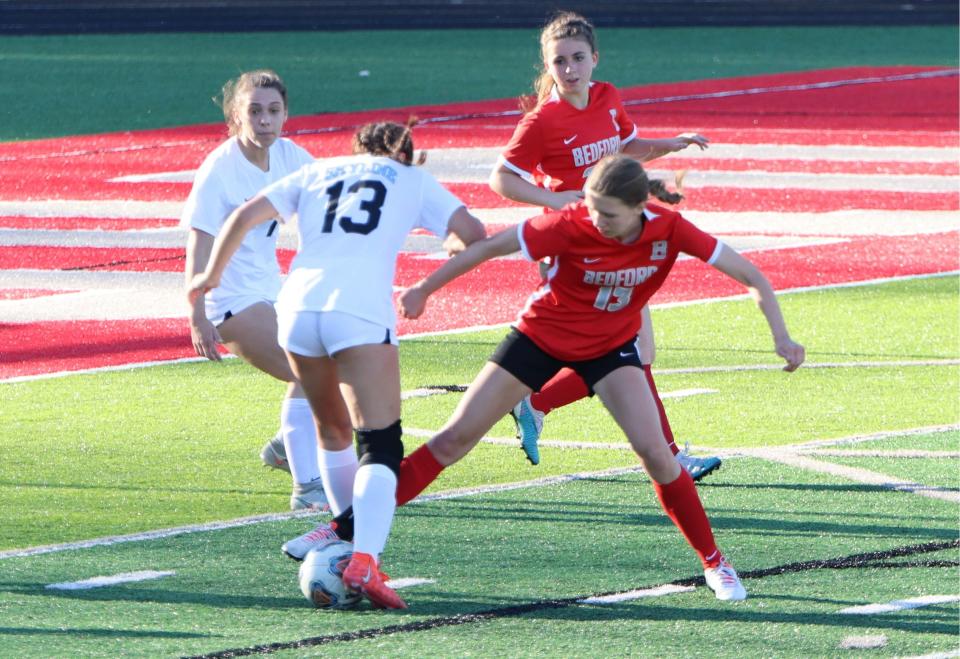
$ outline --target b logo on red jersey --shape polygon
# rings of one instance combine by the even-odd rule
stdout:
[[[668,251],[668,242],[664,240],[662,241],[656,241],[652,242],[651,260],[662,260],[666,258]]]

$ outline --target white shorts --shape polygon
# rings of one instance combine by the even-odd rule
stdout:
[[[334,311],[321,312],[309,311],[300,311],[292,314],[283,314],[278,316],[278,341],[280,346],[290,352],[309,357],[332,356],[345,349],[361,345],[376,344],[384,344],[399,345],[395,333],[385,326],[346,313]]]
[[[232,316],[236,315],[247,308],[261,302],[273,306],[275,301],[256,295],[249,295],[247,296],[236,296],[218,301],[217,305],[207,304],[205,308],[205,313],[209,321],[216,327],[218,327]]]

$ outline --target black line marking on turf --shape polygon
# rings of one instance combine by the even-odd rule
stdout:
[[[463,385],[425,385],[419,389],[442,391],[447,392],[462,393],[467,390],[467,386]]]
[[[616,595],[653,587],[647,586],[627,590],[533,602],[526,604],[500,608],[474,613],[437,618],[416,622],[315,637],[300,640],[233,649],[188,657],[183,659],[221,659],[259,654],[268,654],[279,651],[388,636],[394,634],[422,631],[526,614],[531,612],[568,607],[577,604],[583,599]],[[934,542],[896,548],[884,551],[862,553],[840,558],[799,562],[740,573],[742,579],[756,579],[789,573],[820,569],[845,569],[871,567],[893,568],[930,567],[958,567],[959,561],[880,562],[888,559],[927,553],[960,547],[960,539],[942,542]],[[657,585],[700,586],[705,585],[704,578],[699,576]]]
[[[119,260],[106,263],[78,266],[63,268],[63,271],[74,271],[93,270],[123,265],[138,264],[156,263],[168,261],[178,261],[185,260],[185,255],[179,255],[168,257],[160,257],[149,259],[137,259]]]

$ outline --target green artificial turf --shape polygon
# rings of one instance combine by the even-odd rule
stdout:
[[[16,36],[0,37],[0,62],[11,97],[0,112],[0,140],[16,140],[223,121],[221,111],[210,101],[225,81],[246,69],[268,67],[279,71],[290,87],[290,114],[299,115],[514,97],[529,92],[539,61],[538,30],[470,30],[412,31]],[[918,65],[957,66],[957,27],[909,27],[836,27],[599,29],[600,60],[594,77],[624,86],[850,66]]]

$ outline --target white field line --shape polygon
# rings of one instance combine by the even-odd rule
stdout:
[[[960,451],[940,451],[907,449],[899,450],[836,450],[814,449],[803,449],[797,452],[804,455],[826,457],[865,457],[907,459],[955,459],[960,458]]]
[[[27,557],[65,551],[72,551],[105,546],[111,546],[131,542],[139,542],[167,538],[180,535],[229,529],[267,522],[273,522],[296,518],[316,517],[316,511],[297,511],[295,512],[279,513],[253,516],[224,521],[219,521],[202,524],[168,528],[138,533],[97,538],[88,540],[41,546],[18,550],[11,550],[0,552],[0,560]]]
[[[779,448],[799,451],[827,447],[852,445],[899,437],[906,437],[960,430],[960,423],[921,427],[909,430],[887,431],[861,435],[856,435],[832,439],[811,441],[800,444],[787,445]]]
[[[960,649],[952,651],[939,653],[935,653],[923,655],[918,655],[907,657],[901,657],[897,659],[952,659],[960,656]]]
[[[960,452],[950,451],[918,451],[910,449],[890,451],[831,451],[823,450],[817,447],[852,445],[898,437],[913,436],[960,430],[960,424],[951,424],[923,427],[910,430],[890,431],[825,440],[817,440],[800,444],[790,444],[779,446],[776,450],[799,455],[818,455],[844,457],[876,457],[915,458],[924,457],[943,458],[960,457]],[[627,440],[617,442],[579,441],[541,439],[538,446],[565,449],[596,449],[633,451]],[[717,455],[725,459],[748,456],[762,458],[766,456],[753,454],[758,450],[768,450],[742,448],[732,450],[698,444],[695,453]],[[515,447],[519,446],[519,441],[514,437],[507,438],[486,436],[480,442],[496,445]],[[435,430],[404,427],[404,434],[416,437],[429,438],[436,434]]]
[[[207,532],[252,525],[261,523],[282,521],[294,518],[312,518],[316,513],[308,511],[298,511],[240,518],[231,520],[184,526],[132,534],[105,537],[81,541],[0,552],[0,560],[27,557],[65,551],[72,551],[131,542],[140,542],[193,533]],[[634,466],[540,478],[519,482],[457,489],[418,497],[410,503],[444,500],[491,493],[546,486],[587,479],[643,472],[642,466]],[[837,443],[844,441],[851,443],[891,437],[912,435],[960,428],[959,424],[954,426],[936,426],[823,441]],[[821,445],[822,441],[792,446],[798,449],[808,445]],[[747,455],[751,453],[741,449],[731,455]],[[409,431],[405,428],[405,434],[416,434]],[[434,431],[423,430],[418,432],[426,433]],[[512,444],[517,445],[514,438]]]
[[[115,365],[85,369],[65,371],[25,376],[16,376],[0,380],[0,384],[11,384],[56,378],[116,371],[126,371],[158,366],[186,363],[205,362],[206,358],[193,357],[172,360],[143,362],[132,364]],[[801,368],[808,369],[872,368],[900,368],[960,365],[960,359],[943,359],[937,360],[862,361],[858,362],[806,362]],[[725,366],[676,368],[672,369],[654,369],[654,374],[661,375],[735,372],[781,370],[782,366],[775,364],[746,364]],[[465,329],[399,337],[401,340],[425,336],[463,333],[488,329],[501,329],[507,325],[485,326]],[[403,399],[432,396],[448,392],[432,389],[414,389],[401,393]],[[678,390],[700,393],[716,393],[716,390]],[[232,359],[236,356],[228,353],[220,356],[224,359]],[[671,393],[664,393],[661,398],[671,398]],[[675,394],[673,398],[692,394]]]
[[[610,595],[589,597],[580,600],[576,603],[591,605],[599,605],[614,604],[639,599],[653,597],[657,597],[679,593],[690,592],[695,590],[695,586],[682,586],[670,584],[667,584],[656,587],[629,591]]]
[[[874,615],[894,612],[934,605],[960,601],[960,595],[930,595],[899,600],[895,600],[890,602],[849,607],[837,611],[838,614],[851,615]]]
[[[960,270],[951,270],[942,272],[913,275],[885,277],[872,279],[820,285],[779,289],[775,292],[779,296],[790,294],[866,286],[897,282],[937,278],[960,275]],[[688,306],[698,304],[706,304],[744,299],[751,299],[749,294],[737,294],[728,296],[723,296],[678,302],[655,304],[650,305],[652,309],[663,309]]]
[[[99,576],[79,581],[55,583],[45,586],[46,589],[61,590],[83,590],[111,586],[119,584],[137,582],[162,578],[177,574],[173,571],[159,571],[147,570],[106,576]]]
[[[435,583],[437,582],[433,579],[425,578],[418,578],[413,577],[409,578],[405,578],[391,579],[386,582],[387,585],[394,589],[400,589]]]
[[[852,362],[804,362],[801,369],[879,368],[898,368],[960,365],[960,359],[932,359],[926,360],[858,361]],[[740,365],[659,369],[653,369],[657,375],[693,374],[756,371],[782,370],[784,366],[777,364],[749,364],[747,365]]]
[[[133,542],[141,542],[189,534],[216,531],[263,523],[283,521],[293,518],[316,518],[316,511],[297,511],[247,517],[230,520],[183,526],[138,533],[97,538],[88,540],[14,550],[0,551],[0,560],[28,557],[66,551],[72,551]],[[408,505],[420,502],[436,501],[543,486],[566,483],[578,480],[607,477],[631,473],[642,472],[642,467],[618,468],[548,477],[519,482],[457,489],[418,497]]]
[[[752,449],[741,452],[751,456],[805,470],[837,476],[851,481],[878,486],[887,489],[915,494],[922,496],[956,503],[960,503],[960,491],[917,483],[870,470],[820,461],[780,449]]]

